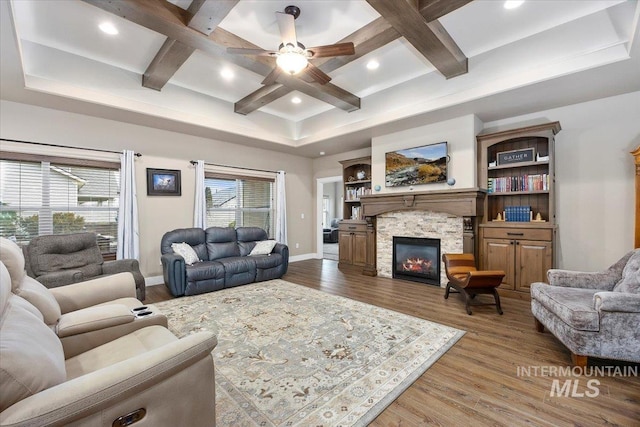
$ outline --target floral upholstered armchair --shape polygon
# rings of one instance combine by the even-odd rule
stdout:
[[[573,363],[579,366],[585,366],[589,357],[593,357],[640,362],[640,248],[628,253],[621,259],[605,271],[591,273],[552,269],[548,271],[548,283],[533,283],[531,287],[532,309],[538,331],[543,332],[545,327],[552,333],[571,351]]]

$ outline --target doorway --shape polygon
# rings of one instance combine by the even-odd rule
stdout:
[[[338,221],[342,219],[342,215],[344,194],[342,176],[335,176],[333,177],[321,178],[317,179],[317,210],[316,214],[317,222],[317,257],[338,262]]]

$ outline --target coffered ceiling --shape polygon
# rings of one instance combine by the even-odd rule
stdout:
[[[171,0],[16,0],[0,2],[2,55],[0,82],[3,99],[31,103],[176,131],[311,156],[365,147],[372,136],[392,130],[472,113],[487,121],[640,89],[640,65],[637,28],[640,8],[637,1],[571,0],[527,0],[519,8],[507,10],[499,0],[326,0]],[[298,41],[309,47],[349,41],[355,44],[355,55],[310,60],[332,79],[323,85],[303,73],[299,76],[281,75],[264,85],[262,80],[275,68],[275,58],[228,54],[227,47],[250,47],[276,51],[282,41],[275,15],[293,3],[302,10],[295,22]],[[109,22],[118,30],[118,35],[105,34],[98,25]]]

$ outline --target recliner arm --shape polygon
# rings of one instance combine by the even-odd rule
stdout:
[[[594,308],[599,311],[614,312],[640,313],[640,294],[635,294],[619,292],[596,292],[593,298],[594,304]]]
[[[184,295],[186,287],[186,265],[183,257],[174,253],[166,254],[161,256],[161,260],[163,268],[163,276],[165,284],[169,287],[169,289],[173,296],[180,296]]]
[[[36,277],[36,281],[37,280],[47,288],[54,288],[71,284],[83,281],[84,277],[83,273],[79,270],[72,270],[66,270],[56,271],[44,274]]]
[[[56,334],[61,338],[85,333],[128,323],[135,321],[135,316],[131,310],[126,306],[122,304],[111,304],[99,306],[90,307],[72,312],[61,316],[56,327]]]
[[[135,272],[139,272],[139,264],[138,260],[134,259],[124,259],[120,260],[107,261],[102,264],[103,274],[114,274],[122,272],[129,272],[133,273]]]
[[[557,269],[550,269],[547,273],[548,281],[550,285],[557,286],[590,289],[597,289],[605,291],[610,291],[615,285],[620,278],[616,273],[609,270],[601,272],[581,272]]]
[[[127,297],[136,298],[136,291],[134,279],[132,273],[120,273],[101,277],[90,280],[61,287],[51,289],[52,293],[60,306],[62,314],[118,299]]]
[[[61,426],[94,415],[99,419],[103,418],[109,409],[126,401],[135,402],[137,395],[156,385],[160,385],[172,376],[177,375],[203,359],[211,358],[211,352],[217,344],[216,336],[209,332],[200,332],[183,338],[159,348],[63,383],[26,398],[3,411],[0,415],[0,425],[5,426],[19,426],[36,425]],[[171,406],[173,411],[180,411],[180,405],[174,405],[175,396],[167,394],[165,400],[161,398],[155,403],[149,402],[148,398],[140,398],[140,403],[128,404],[130,408],[147,407],[146,421],[148,425],[161,425],[162,421],[153,411],[153,406]],[[207,363],[207,372],[197,372],[185,377],[190,381],[207,381],[209,365]],[[209,360],[210,368],[212,397],[214,392],[213,360]],[[174,385],[175,389],[189,390],[188,384]]]

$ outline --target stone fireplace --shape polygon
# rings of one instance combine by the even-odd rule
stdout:
[[[400,237],[439,239],[442,253],[463,253],[463,218],[444,213],[418,210],[409,211],[397,211],[381,214],[376,217],[376,248],[376,261],[378,276],[393,278],[393,237]],[[447,284],[446,275],[442,268],[438,285]],[[440,256],[437,263],[441,263]]]
[[[477,225],[481,222],[482,206],[485,200],[486,192],[477,188],[457,190],[440,190],[428,192],[392,193],[361,196],[361,208],[367,223],[367,260],[362,274],[393,278],[393,237],[440,239],[441,253],[477,253],[476,245]],[[444,287],[447,282],[444,268],[440,267],[440,286]]]

